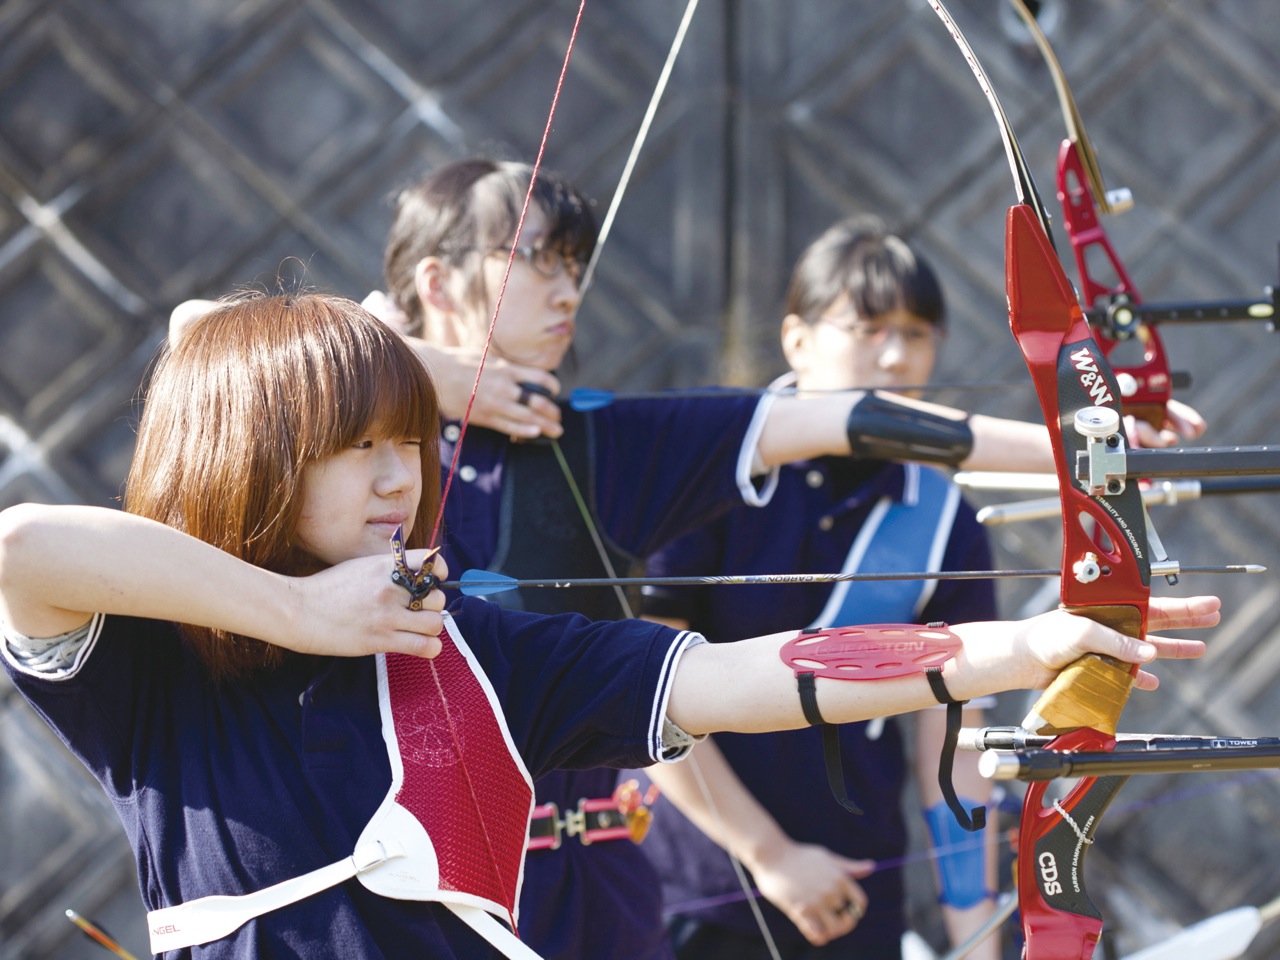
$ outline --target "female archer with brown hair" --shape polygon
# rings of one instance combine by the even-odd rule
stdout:
[[[422,544],[435,499],[435,439],[418,428],[436,404],[429,378],[401,338],[352,303],[324,296],[243,299],[218,305],[158,365],[139,430],[139,459],[129,476],[128,510],[24,504],[0,512],[0,651],[9,678],[99,781],[114,805],[131,842],[157,954],[177,958],[468,958],[494,955],[451,907],[375,893],[379,877],[397,877],[405,852],[379,845],[380,859],[351,854],[394,781],[380,710],[380,672],[392,654],[438,661],[468,651],[514,760],[528,778],[561,766],[634,766],[682,757],[693,739],[717,729],[759,730],[804,724],[793,672],[779,660],[784,635],[710,647],[696,635],[641,621],[595,623],[577,616],[542,617],[463,597],[446,610],[438,589],[412,600],[395,581],[386,541],[402,526],[409,544]],[[1131,661],[1200,654],[1203,645],[1186,641],[1139,642],[1079,618],[1055,612],[1027,622],[956,625],[957,653],[942,669],[946,684],[958,698],[1047,682],[1058,668],[1089,649]],[[819,680],[816,693],[823,715],[836,722],[922,707],[934,700],[929,684],[919,675],[866,683]],[[1154,606],[1153,626],[1212,624],[1218,603],[1203,598]],[[444,729],[425,718],[442,704],[427,691],[401,754],[416,751],[429,761]],[[252,916],[229,928],[203,927],[184,908],[213,897],[215,920],[245,896]],[[281,905],[273,891],[332,866],[345,872]],[[449,729],[479,733],[472,720],[451,714]],[[406,560],[414,568],[429,556],[413,548]],[[450,776],[446,763],[421,776]]]

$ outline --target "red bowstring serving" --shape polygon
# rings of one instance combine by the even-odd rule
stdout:
[[[459,463],[460,455],[468,424],[477,395],[485,363],[492,341],[504,295],[543,158],[584,9],[586,0],[580,0],[561,69],[540,143],[501,284],[496,299],[467,406],[460,424],[459,434],[442,490],[438,509],[429,542],[430,547],[437,547],[448,494]],[[433,661],[428,661],[438,693],[445,704],[445,715],[448,721],[450,735],[468,791],[476,808],[480,807],[476,785],[465,762],[460,738],[452,716],[448,709],[438,672]],[[500,875],[491,839],[485,832],[484,841],[497,875]],[[512,915],[511,920],[514,929],[515,921]]]
[[[527,213],[537,181],[556,110],[578,32],[586,0],[580,0],[545,126],[533,166],[529,186],[524,199],[508,259],[482,349],[476,375],[464,415],[460,423],[458,437],[442,491],[438,510],[429,543],[431,547],[435,547],[444,516],[445,505],[458,464],[463,443],[474,403],[476,399],[484,367],[494,335],[497,321],[511,270],[515,259]]]

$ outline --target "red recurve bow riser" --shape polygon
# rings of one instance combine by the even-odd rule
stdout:
[[[1133,303],[1141,303],[1141,297],[1098,219],[1098,206],[1076,142],[1063,140],[1059,150],[1057,174],[1057,195],[1063,210],[1065,226],[1073,251],[1081,283],[1082,302],[1088,306],[1109,302],[1118,295],[1124,295]],[[1133,389],[1124,399],[1124,410],[1160,429],[1164,426],[1166,405],[1171,396],[1172,378],[1163,342],[1154,326],[1139,325],[1133,335],[1142,350],[1141,361],[1119,366],[1114,355],[1122,342],[1105,331],[1098,331],[1097,340],[1103,354],[1115,369],[1133,378]],[[1108,286],[1096,278],[1090,270],[1088,256],[1091,247],[1100,250],[1114,272],[1116,284]]]
[[[1082,314],[1077,299],[1031,206],[1020,204],[1009,208],[1006,231],[1007,285],[1011,327],[1030,369],[1052,438],[1063,503],[1062,607],[1136,637],[1145,637],[1150,575],[1144,513],[1137,485],[1129,485],[1120,496],[1092,497],[1074,480],[1076,454],[1087,442],[1074,428],[1074,412],[1086,406],[1105,406],[1119,411],[1119,391]],[[1082,779],[1064,800],[1046,810],[1043,803],[1047,782],[1030,785],[1023,807],[1018,865],[1020,906],[1026,940],[1025,960],[1089,960],[1102,930],[1102,918],[1085,893],[1083,872],[1087,847],[1098,820],[1125,778],[1111,777]],[[1092,654],[1068,666],[1040,699],[1026,723],[1038,732],[1059,735],[1050,748],[1108,750],[1137,667]],[[1092,553],[1102,573],[1085,583],[1073,574],[1074,565]]]

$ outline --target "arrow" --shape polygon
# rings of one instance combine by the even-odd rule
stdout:
[[[137,959],[105,931],[73,910],[68,908],[65,912],[66,917],[90,939],[110,952],[123,960],[135,960]]]
[[[750,396],[761,396],[769,392],[781,396],[813,395],[864,392],[896,393],[951,390],[1000,390],[1009,389],[1026,390],[1026,382],[1010,382],[993,381],[984,383],[968,382],[936,382],[925,384],[885,387],[799,390],[793,387],[770,390],[766,388],[723,387],[620,392],[594,388],[576,388],[568,394],[569,407],[579,412],[589,412],[606,407],[618,400],[638,400],[684,398],[716,398]]]
[[[466,596],[485,596],[522,588],[541,588],[564,589],[586,587],[643,586],[756,585],[764,584],[783,585],[844,582],[849,581],[961,580],[1013,578],[1047,578],[1060,576],[1058,569],[1045,569],[864,573],[810,573],[660,577],[646,578],[612,577],[569,580],[555,579],[518,579],[490,571],[473,569],[464,572],[458,580],[439,583],[441,589],[456,589]],[[1241,564],[1210,566],[1181,566],[1173,564],[1178,574],[1251,574],[1265,572],[1266,567],[1258,564]]]
[[[575,580],[541,579],[517,579],[494,572],[474,569],[464,572],[459,580],[440,583],[442,589],[456,589],[468,596],[482,596],[522,588],[564,588],[630,586],[669,586],[793,584],[831,583],[849,581],[883,581],[1057,577],[1060,571],[1056,569],[881,573],[812,573],[662,577],[644,578],[587,578]]]

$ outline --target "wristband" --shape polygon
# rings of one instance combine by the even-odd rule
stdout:
[[[969,457],[973,446],[973,435],[967,419],[955,420],[891,401],[871,391],[852,405],[846,423],[846,433],[853,457],[863,459],[917,461],[957,466]]]

